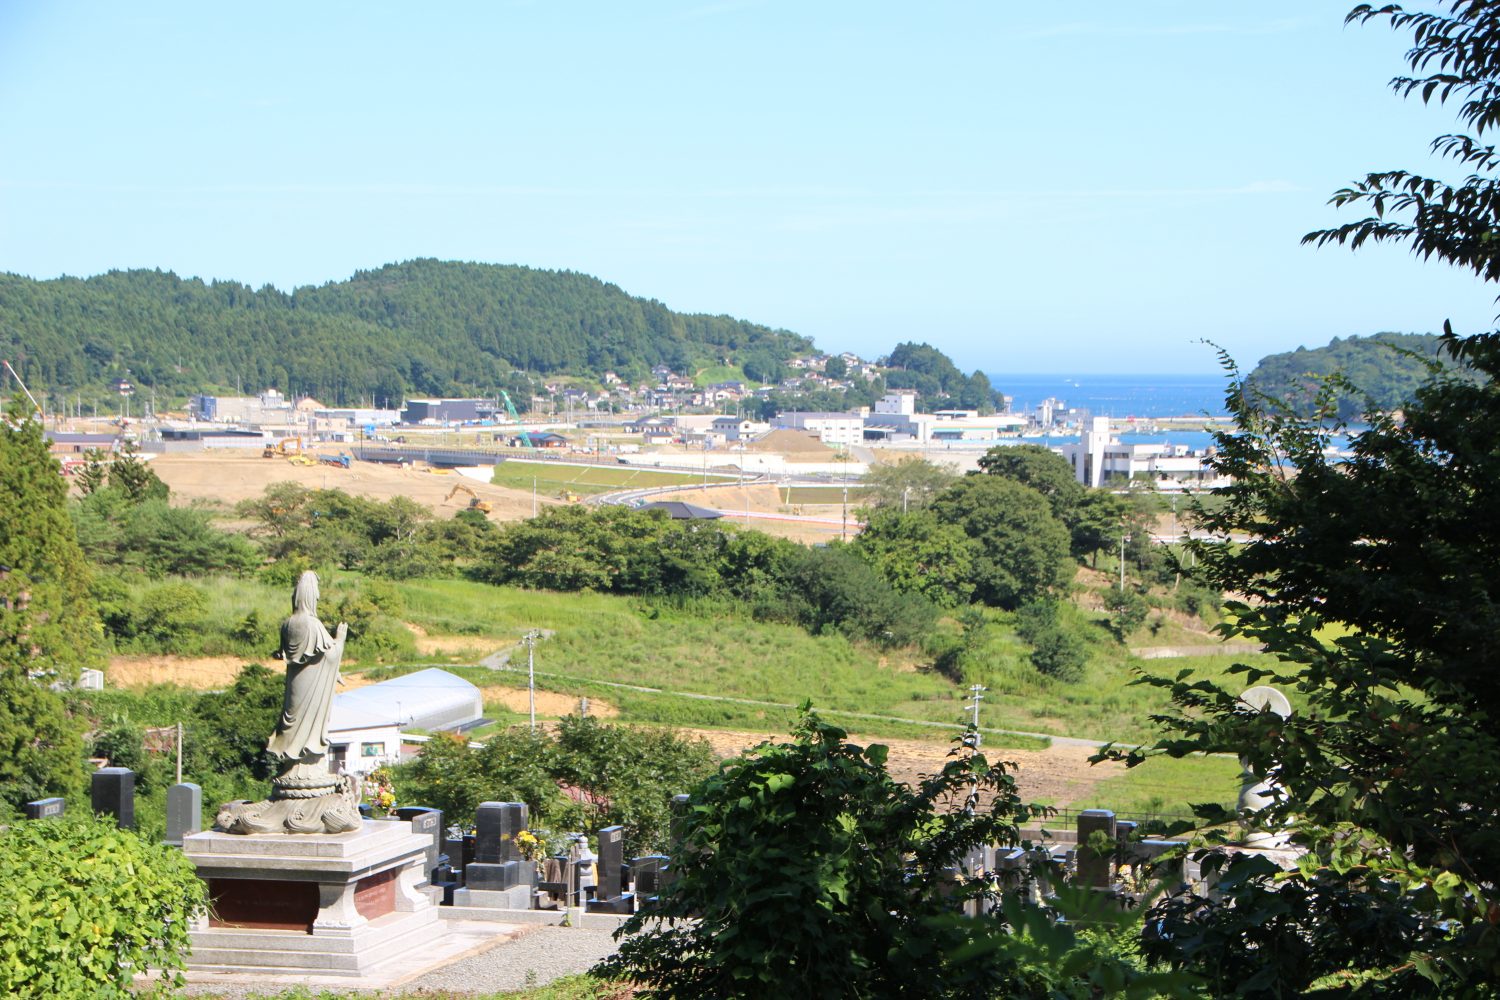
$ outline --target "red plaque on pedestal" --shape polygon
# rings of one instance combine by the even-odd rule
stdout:
[[[207,880],[211,903],[210,927],[288,930],[299,930],[310,934],[319,909],[319,891],[315,883],[274,880],[211,878]]]

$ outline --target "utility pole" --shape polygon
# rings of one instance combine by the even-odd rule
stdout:
[[[908,498],[910,490],[910,486],[906,487],[903,487],[902,498],[903,496],[903,503],[902,512],[904,516],[908,511]]]
[[[528,631],[523,637],[523,641],[527,647],[528,653],[528,683],[530,726],[531,731],[535,733],[536,725],[534,655],[535,644],[541,633],[534,629]]]
[[[968,707],[972,714],[972,724],[975,728],[975,747],[979,747],[980,737],[978,732],[980,704],[984,698],[983,692],[987,691],[987,688],[975,682],[969,689],[971,693],[969,699],[973,702]]]
[[[1125,587],[1125,541],[1126,537],[1125,526],[1126,525],[1122,524],[1122,532],[1120,541],[1119,564],[1119,589],[1122,594]]]

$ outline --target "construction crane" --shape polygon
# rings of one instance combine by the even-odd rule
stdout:
[[[467,494],[470,498],[468,509],[475,510],[488,514],[493,510],[492,505],[487,501],[479,497],[473,489],[462,483],[457,483],[444,499],[443,503],[445,504],[459,493]]]
[[[526,449],[534,452],[535,447],[507,391],[501,388],[500,395],[510,418],[514,423],[519,433],[519,437]]]

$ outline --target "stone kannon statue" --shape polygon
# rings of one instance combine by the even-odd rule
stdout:
[[[1271,781],[1260,781],[1251,773],[1245,759],[1241,756],[1242,776],[1237,809],[1243,815],[1251,815],[1274,804],[1280,789]],[[1284,719],[1292,714],[1291,704],[1284,694],[1271,686],[1255,686],[1244,691],[1238,700],[1252,711],[1269,711]],[[1243,840],[1246,847],[1266,849],[1281,849],[1288,846],[1289,840],[1285,831],[1259,829],[1252,826],[1246,828]]]
[[[259,802],[234,801],[221,806],[215,826],[230,833],[341,833],[361,828],[358,781],[352,776],[331,774],[327,765],[328,721],[348,627],[341,622],[331,635],[315,614],[319,591],[317,575],[310,571],[302,573],[292,592],[293,614],[282,623],[280,654],[286,665],[286,683],[281,717],[266,747],[282,763],[269,799]]]

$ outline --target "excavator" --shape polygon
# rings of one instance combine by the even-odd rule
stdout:
[[[486,514],[492,511],[492,505],[487,501],[479,497],[473,489],[461,483],[457,483],[444,499],[443,503],[445,504],[459,493],[467,494],[470,498],[468,506],[469,510],[476,510]]]
[[[267,443],[262,454],[262,458],[270,458],[300,456],[303,452],[303,440],[299,437],[281,439],[273,443]]]

